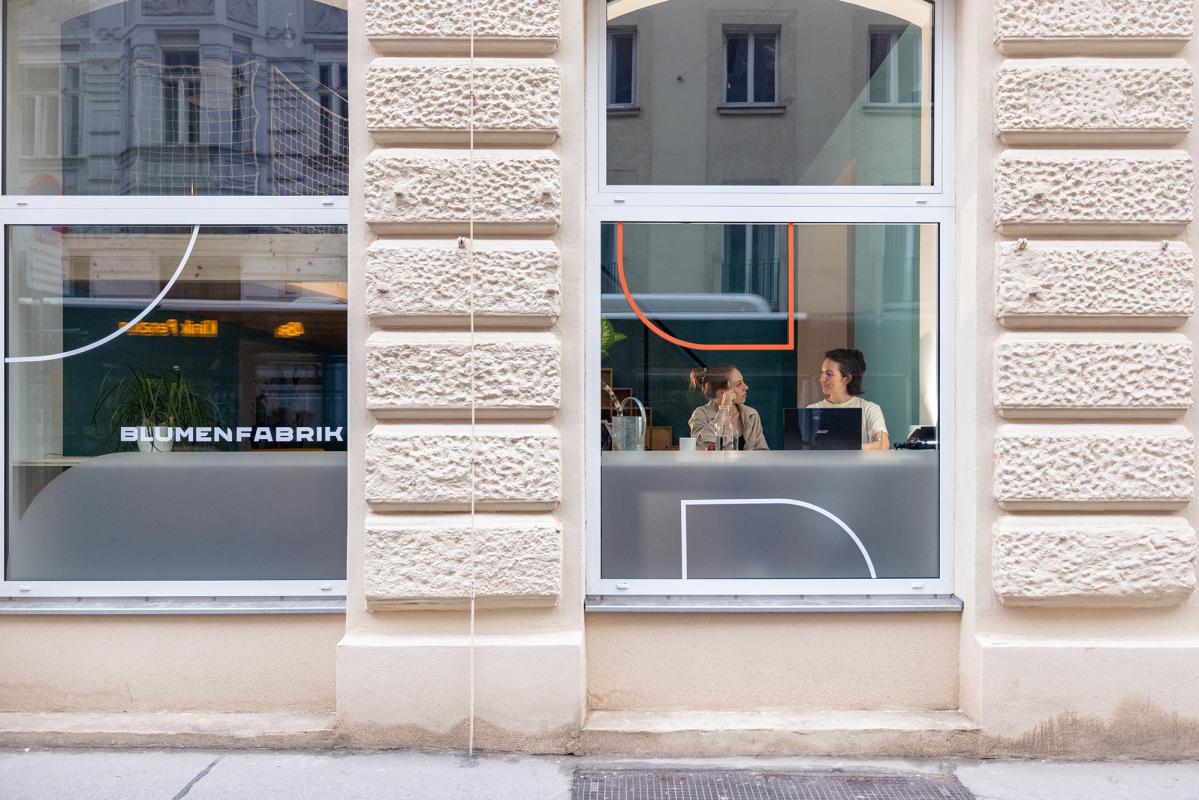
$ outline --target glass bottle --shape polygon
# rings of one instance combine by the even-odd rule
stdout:
[[[738,436],[733,415],[737,413],[735,405],[731,403],[722,403],[718,410],[715,422],[715,431],[716,449],[723,451],[729,450],[734,451],[738,449]]]

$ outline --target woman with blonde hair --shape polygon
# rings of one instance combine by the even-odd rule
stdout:
[[[708,402],[694,410],[689,421],[691,436],[696,439],[696,447],[700,450],[716,449],[717,437],[716,423],[723,407],[728,409],[733,429],[737,436],[737,450],[768,450],[758,412],[745,404],[749,388],[739,370],[731,364],[719,364],[708,367],[693,369],[690,374],[690,387],[702,392]]]

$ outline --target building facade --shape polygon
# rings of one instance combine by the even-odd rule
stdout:
[[[5,172],[8,504],[0,641],[0,741],[482,748],[556,753],[986,755],[1188,757],[1199,751],[1195,582],[1192,4],[1179,1],[746,0],[239,2],[12,3],[7,3]],[[803,433],[808,407],[829,395],[827,350],[865,352],[861,389],[885,418],[888,435],[857,437],[888,452],[813,452]],[[727,363],[743,378],[770,452],[685,452],[722,433],[691,424],[692,410],[735,390]],[[132,377],[190,392],[192,412],[117,414]]]

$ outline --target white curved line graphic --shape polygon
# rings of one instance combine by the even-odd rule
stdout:
[[[877,579],[875,567],[866,549],[858,537],[847,524],[826,509],[810,503],[787,498],[752,498],[748,499],[720,499],[686,500],[680,501],[681,509],[682,579],[687,579],[687,507],[694,505],[790,505],[812,510],[831,520],[843,530],[855,544],[863,556],[872,579]]]
[[[83,346],[72,350],[49,355],[8,357],[4,359],[5,363],[18,363],[41,362],[65,359],[98,348],[120,336],[132,328],[149,314],[168,294],[186,266],[196,243],[200,229],[199,224],[193,228],[189,243],[175,272],[160,293],[137,315],[126,324],[107,336]]]

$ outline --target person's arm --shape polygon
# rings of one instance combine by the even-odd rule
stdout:
[[[876,404],[870,403],[863,408],[864,420],[867,426],[868,442],[862,444],[862,450],[877,450],[886,451],[890,449],[889,435],[881,408]]]
[[[689,420],[689,428],[691,437],[696,439],[696,450],[706,450],[708,444],[714,443],[715,439],[712,425],[705,412],[706,406],[700,406],[694,410]]]
[[[748,415],[749,419],[744,423],[747,450],[769,450],[769,447],[764,436],[764,432],[759,413],[754,410],[754,414]]]
[[[873,441],[863,444],[861,450],[880,450],[885,451],[890,449],[890,442],[888,432],[884,430],[875,433]]]

